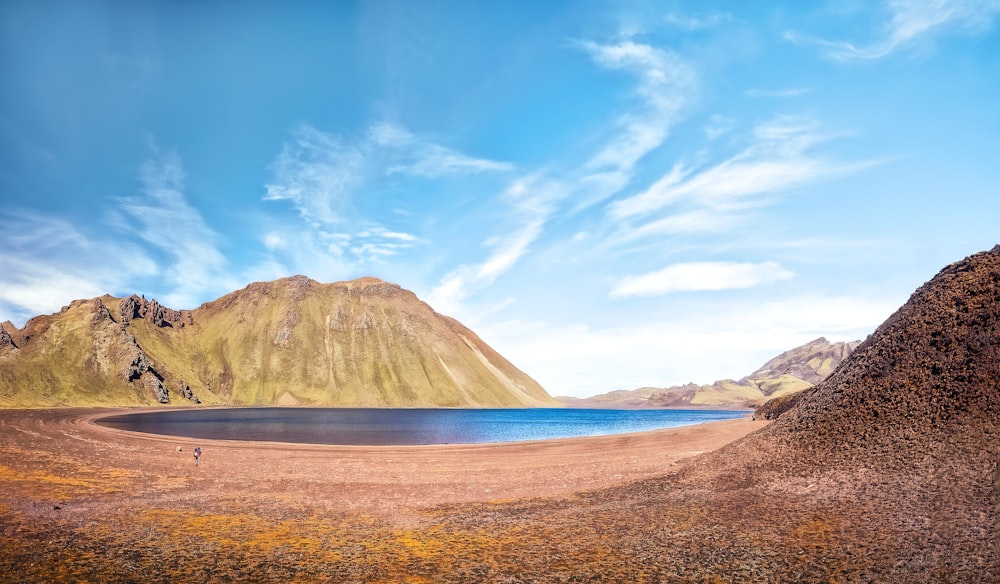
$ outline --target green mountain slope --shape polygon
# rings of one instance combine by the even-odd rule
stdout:
[[[0,335],[0,408],[59,405],[130,405],[202,403],[210,404],[406,407],[521,407],[558,405],[539,385],[488,346],[463,324],[437,313],[406,289],[372,278],[324,285],[299,275],[271,282],[255,283],[190,311],[175,311],[143,298],[104,297],[74,302],[57,314],[33,318],[21,330],[5,322]]]

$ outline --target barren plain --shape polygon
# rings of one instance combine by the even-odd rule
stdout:
[[[573,502],[599,501],[603,490],[674,472],[693,456],[712,450],[767,424],[750,418],[637,434],[504,444],[388,447],[346,447],[184,439],[118,431],[95,424],[94,419],[121,409],[0,410],[0,515],[2,519],[0,572],[15,581],[357,581],[554,581],[609,569],[626,579],[658,569],[616,555],[616,533],[578,524]],[[202,463],[196,467],[192,452],[196,445],[203,449]],[[549,506],[554,513],[547,518],[536,515]]]

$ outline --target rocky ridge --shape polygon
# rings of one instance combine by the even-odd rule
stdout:
[[[185,403],[277,405],[442,406],[495,407],[555,404],[542,388],[455,320],[438,314],[409,291],[374,278],[328,284],[297,276],[269,282],[257,282],[192,310],[175,310],[140,296],[98,298],[75,301],[56,314],[32,318],[21,330],[6,322],[0,334],[0,406],[97,405],[125,405]]]

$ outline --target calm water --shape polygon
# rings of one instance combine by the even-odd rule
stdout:
[[[119,415],[101,419],[99,424],[124,430],[195,438],[347,445],[401,445],[506,442],[626,433],[681,426],[740,417],[747,414],[743,411],[666,410],[524,409],[365,409],[343,408],[238,408],[183,410]]]

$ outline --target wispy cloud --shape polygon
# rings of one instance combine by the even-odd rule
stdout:
[[[797,44],[810,44],[822,47],[831,58],[844,61],[859,61],[880,59],[902,49],[916,46],[940,34],[955,32],[966,34],[975,34],[991,29],[995,17],[1000,11],[1000,0],[888,0],[885,5],[891,17],[883,25],[876,40],[866,45],[857,45],[851,42],[827,40],[792,31],[785,33],[785,39]]]
[[[492,251],[484,262],[477,264],[463,265],[445,275],[428,296],[428,303],[440,312],[452,315],[473,316],[464,314],[464,302],[473,294],[491,285],[502,275],[511,269],[522,256],[527,252],[530,245],[541,234],[542,222],[527,224],[508,236],[492,241]]]
[[[0,271],[3,275],[3,284],[0,288],[0,320],[10,319],[20,326],[29,317],[56,311],[73,299],[94,297],[118,289],[123,281],[136,272],[151,273],[154,269],[152,262],[128,246],[118,245],[116,256],[128,259],[121,267],[109,263],[107,251],[111,245],[87,236],[66,219],[5,208],[0,214],[5,229],[0,230],[0,247],[6,251],[0,255]]]
[[[469,157],[450,149],[437,145],[425,144],[411,154],[414,161],[393,166],[388,169],[389,173],[401,172],[429,178],[437,178],[451,175],[474,174],[485,172],[508,171],[515,169],[512,164],[485,159]]]
[[[775,262],[751,263],[721,262],[691,262],[674,264],[656,271],[636,276],[626,276],[611,291],[611,297],[652,296],[685,291],[713,291],[748,288],[794,277],[794,273]]]
[[[586,164],[586,168],[597,171],[629,173],[640,159],[663,143],[672,127],[680,118],[683,109],[695,99],[698,82],[695,70],[676,54],[656,47],[627,40],[618,44],[608,45],[587,41],[580,43],[597,64],[612,70],[626,70],[636,75],[638,82],[634,90],[639,106],[619,115],[616,124],[616,133]]]
[[[387,147],[392,149],[391,157],[398,161],[386,169],[387,174],[404,173],[427,178],[438,178],[452,175],[475,174],[486,172],[509,171],[514,169],[513,164],[481,158],[472,157],[452,149],[421,139],[400,126],[385,121],[372,125],[369,131],[369,138],[372,145]]]
[[[706,214],[710,213],[720,221],[733,220],[739,213],[767,203],[776,195],[788,190],[829,178],[854,172],[876,163],[871,161],[847,163],[828,160],[813,152],[815,146],[834,137],[808,118],[782,117],[755,127],[750,145],[737,155],[705,168],[691,168],[678,164],[644,191],[612,203],[608,208],[609,217],[625,222],[620,237],[626,240],[679,228],[687,233],[701,225],[710,225]]]
[[[10,319],[20,327],[29,317],[54,312],[76,298],[93,298],[116,288],[120,280],[115,275],[116,270],[101,270],[103,255],[102,246],[84,235],[70,222],[64,219],[11,210],[0,212],[4,227],[0,232],[0,246],[6,251],[0,255],[0,271],[3,275],[3,284],[0,288],[0,320]],[[140,254],[135,254],[132,269],[152,270],[149,261]]]
[[[303,234],[284,237],[298,241],[307,249],[339,258],[335,265],[341,266],[352,261],[366,262],[385,259],[419,243],[418,236],[372,222],[362,217],[357,209],[359,196],[367,196],[392,175],[406,175],[429,179],[437,179],[472,174],[509,171],[515,168],[509,163],[474,157],[436,143],[413,133],[401,125],[383,121],[372,124],[363,136],[354,138],[325,132],[308,125],[299,127],[271,165],[273,178],[266,186],[265,201],[289,201],[312,233],[309,242],[302,242]],[[269,250],[276,251],[284,246],[268,245]]]
[[[736,125],[736,120],[731,117],[716,114],[710,116],[704,130],[707,139],[711,141],[716,139],[732,131]]]
[[[299,273],[305,273],[316,279],[331,281],[357,276],[359,269],[370,270],[373,266],[395,260],[408,250],[426,244],[422,239],[412,234],[390,230],[378,224],[358,219],[360,225],[331,226],[316,224],[304,229],[298,222],[273,223],[259,237],[265,248],[256,265],[244,276],[254,279],[269,279]]]
[[[374,227],[358,233],[358,237],[376,237],[403,242],[413,242],[417,240],[417,238],[410,234],[398,232],[393,232],[381,227]]]
[[[746,91],[745,95],[749,97],[778,98],[786,98],[802,96],[812,92],[812,88],[802,87],[794,87],[790,88],[768,89],[753,88]]]
[[[703,15],[686,16],[670,13],[664,16],[664,21],[669,25],[686,30],[691,31],[706,29],[730,22],[733,16],[727,12],[714,11]]]
[[[223,278],[227,265],[225,257],[219,250],[220,236],[208,226],[199,212],[187,202],[183,189],[184,173],[180,157],[173,153],[167,153],[144,163],[140,169],[141,195],[120,198],[120,209],[123,213],[119,226],[133,233],[155,249],[159,255],[168,259],[165,266],[159,269],[170,286],[170,291],[162,300],[170,305],[184,307],[193,305],[207,291],[225,291],[232,283]]]
[[[666,234],[724,233],[733,230],[742,220],[734,210],[723,212],[707,208],[697,208],[692,210],[681,211],[658,218],[650,220],[629,228],[618,235],[618,240],[623,241],[640,240],[644,238]]]
[[[520,177],[511,183],[502,196],[518,226],[504,235],[488,239],[486,243],[491,252],[481,263],[464,265],[446,274],[429,296],[430,303],[441,310],[461,315],[463,302],[473,294],[492,284],[496,279],[514,267],[528,252],[532,243],[542,235],[545,226],[555,214],[567,210],[572,213],[588,208],[620,192],[631,180],[636,164],[646,155],[663,144],[672,126],[680,120],[684,109],[694,98],[697,87],[697,75],[693,68],[674,53],[649,45],[626,40],[616,44],[606,44],[584,41],[577,43],[598,65],[607,69],[626,71],[636,78],[629,106],[615,118],[607,138],[579,169],[561,174],[541,171]]]
[[[288,241],[283,235],[277,232],[270,231],[261,238],[261,241],[267,249],[272,250],[283,249],[288,246]]]
[[[350,250],[356,257],[375,262],[396,255],[402,251],[413,247],[420,241],[418,237],[408,233],[390,231],[382,226],[372,226],[353,235],[348,241],[345,237],[345,245],[349,240]]]
[[[563,198],[560,185],[556,183],[544,183],[536,175],[515,181],[505,192],[503,197],[514,211],[518,227],[505,235],[488,238],[484,243],[491,251],[482,263],[462,265],[446,274],[428,296],[428,302],[439,311],[455,315],[463,314],[463,304],[469,296],[493,284],[497,279],[515,266],[519,259],[529,251],[530,245],[541,235],[545,223],[554,211],[554,203]]]
[[[393,147],[402,147],[411,145],[417,141],[416,137],[409,131],[401,126],[390,122],[382,121],[373,124],[369,127],[368,134],[368,138],[370,142],[378,146]]]
[[[265,200],[289,200],[306,222],[335,223],[342,220],[344,210],[364,176],[365,168],[365,155],[361,148],[347,143],[336,136],[322,132],[308,125],[302,125],[295,133],[294,140],[284,145],[280,153],[271,166],[274,181],[266,185]]]

